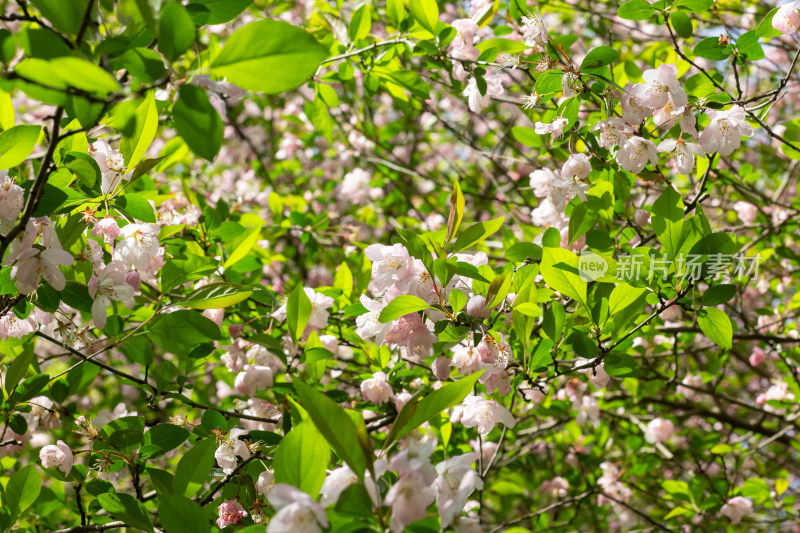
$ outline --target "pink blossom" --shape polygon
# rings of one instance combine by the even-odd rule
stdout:
[[[258,493],[264,496],[268,496],[274,487],[275,486],[274,479],[274,471],[270,468],[261,473],[255,485]]]
[[[250,451],[245,442],[239,439],[240,436],[248,434],[246,430],[235,428],[230,430],[229,434],[220,441],[215,453],[215,458],[218,464],[227,475],[233,472],[237,464],[237,457],[244,459],[250,458]]]
[[[487,435],[493,428],[499,422],[509,428],[513,428],[516,424],[516,422],[509,410],[494,400],[489,400],[476,396],[467,396],[463,403],[463,411],[460,421],[465,427],[477,427],[478,431],[481,435]]]
[[[613,117],[606,120],[600,121],[592,127],[591,131],[600,131],[599,139],[601,146],[607,149],[621,145],[629,136],[633,134],[633,128],[626,123],[623,119],[617,117]]]
[[[414,471],[401,476],[388,491],[385,498],[385,503],[391,507],[391,532],[396,533],[402,533],[407,525],[425,518],[428,506],[432,504],[435,498],[434,490],[421,474]]]
[[[373,374],[372,378],[368,379],[361,383],[361,392],[364,399],[375,405],[381,405],[390,400],[393,396],[393,392],[391,386],[386,380],[386,374],[380,371]]]
[[[790,3],[783,4],[774,15],[772,21],[772,27],[784,34],[788,34],[796,32],[800,26],[800,15],[798,12],[798,2],[788,2]]]
[[[269,502],[277,511],[267,525],[266,533],[319,533],[329,525],[325,512],[322,506],[307,494],[292,486],[281,483],[274,486],[267,498]]]
[[[652,420],[647,425],[645,435],[647,441],[651,443],[664,443],[668,441],[676,431],[676,428],[671,420],[658,417]]]
[[[273,386],[273,369],[268,366],[246,364],[242,371],[235,377],[234,385],[235,389],[241,394],[247,396],[253,396],[260,390]]]
[[[12,177],[8,176],[8,171],[5,170],[0,173],[3,181],[0,185],[0,218],[8,220],[14,220],[18,217],[22,210],[24,205],[24,190],[18,185],[17,185]]]
[[[667,139],[661,142],[657,148],[658,152],[675,152],[678,171],[682,174],[688,175],[694,170],[694,155],[696,154],[701,157],[706,156],[701,147],[697,144],[685,141],[681,138],[676,139]]]
[[[45,446],[40,450],[39,457],[44,468],[56,468],[60,470],[67,476],[72,468],[73,460],[73,454],[71,450],[63,441],[59,440],[56,445],[49,445]]]
[[[128,224],[122,228],[119,235],[121,239],[114,251],[113,258],[126,264],[132,264],[138,269],[144,271],[149,271],[151,257],[156,256],[160,253],[158,234],[158,229],[155,225],[143,223],[141,224]]]
[[[491,98],[501,96],[504,92],[504,88],[500,77],[495,75],[487,74],[484,78],[486,85],[485,93],[482,95],[478,87],[476,78],[471,78],[469,83],[462,93],[468,100],[469,109],[474,113],[479,113],[491,104]]]
[[[534,14],[530,14],[530,15],[522,17],[521,21],[523,25],[522,31],[525,44],[530,47],[535,47],[541,45],[546,44],[548,40],[548,33],[544,23],[540,17]]]
[[[751,224],[755,222],[758,214],[758,210],[756,206],[748,202],[742,201],[738,201],[733,204],[733,208],[737,213],[741,221],[745,224]]]
[[[64,275],[58,267],[62,265],[71,265],[74,260],[71,254],[61,249],[55,248],[51,248],[43,250],[30,249],[20,254],[17,264],[11,270],[11,279],[16,278],[16,285],[20,293],[29,294],[37,290],[41,278],[43,278],[58,291],[64,290],[66,281]]]
[[[560,171],[554,171],[547,168],[538,169],[530,173],[530,186],[533,190],[534,194],[537,198],[543,198],[548,196],[552,190],[552,182],[560,173]]]
[[[115,219],[107,216],[96,223],[92,231],[91,235],[95,237],[102,237],[107,244],[113,243],[116,238],[120,233],[120,229]]]
[[[442,527],[447,528],[457,516],[461,514],[469,496],[473,491],[483,488],[483,481],[471,466],[478,459],[478,453],[471,452],[458,456],[452,457],[436,465],[437,476],[433,483],[436,489],[436,503],[440,514]]]
[[[534,128],[536,133],[541,135],[550,134],[554,137],[560,137],[568,123],[568,120],[564,118],[559,118],[550,123],[545,123],[537,121]]]
[[[739,496],[730,499],[723,505],[720,511],[721,515],[728,517],[733,525],[738,524],[742,518],[752,513],[753,511],[753,501],[747,498]]]
[[[644,72],[642,76],[645,83],[635,85],[633,92],[641,106],[655,109],[660,108],[666,105],[671,97],[675,106],[680,107],[685,106],[688,102],[688,98],[684,90],[680,85],[677,79],[677,67],[673,64],[662,64],[655,69],[651,69]]]
[[[765,352],[761,348],[756,346],[753,351],[749,358],[749,361],[752,366],[757,366],[764,363],[767,358]]]
[[[239,502],[235,500],[228,500],[220,505],[218,509],[219,516],[216,522],[218,527],[222,529],[229,525],[236,524],[244,517],[248,516],[247,512]]]
[[[88,285],[89,294],[94,300],[92,307],[92,315],[96,327],[101,329],[105,326],[107,318],[107,308],[113,300],[121,302],[131,310],[134,306],[134,288],[125,281],[127,266],[121,262],[114,260],[107,264],[97,276],[92,276]]]
[[[398,281],[405,278],[411,265],[411,258],[406,248],[402,244],[397,244],[390,246],[385,246],[378,244],[373,244],[365,249],[365,254],[372,263],[372,284],[377,294],[382,294],[385,290]]]
[[[707,110],[710,122],[700,135],[699,141],[706,153],[718,152],[724,156],[728,156],[741,146],[741,136],[748,137],[754,135],[754,129],[745,120],[745,109],[737,104],[726,111]]]
[[[636,174],[640,173],[646,166],[649,161],[654,167],[657,165],[658,159],[656,148],[653,142],[634,135],[624,143],[616,155],[616,160],[623,169]]]
[[[629,124],[636,126],[648,117],[652,115],[653,109],[647,106],[642,104],[634,94],[635,88],[632,84],[628,84],[625,89],[621,97],[622,118]]]

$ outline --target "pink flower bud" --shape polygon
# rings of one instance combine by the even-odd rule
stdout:
[[[134,270],[127,273],[124,277],[124,282],[133,287],[136,292],[140,291],[141,287],[141,278],[139,272]]]
[[[224,528],[232,524],[237,524],[240,520],[249,515],[247,513],[239,502],[234,500],[228,500],[220,505],[218,509],[219,517],[216,522],[219,528]]]
[[[440,380],[444,380],[448,378],[450,373],[450,368],[451,362],[449,358],[442,356],[438,356],[434,361],[432,365],[432,370],[435,377]]]

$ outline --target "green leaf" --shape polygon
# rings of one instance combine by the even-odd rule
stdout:
[[[759,24],[756,29],[756,35],[760,38],[772,38],[781,35],[781,32],[773,27],[772,23],[774,16],[780,8],[776,7],[768,12],[764,19]]]
[[[598,68],[610,64],[615,61],[616,61],[620,54],[619,51],[608,46],[600,46],[593,49],[587,54],[583,60],[580,68],[585,69]]]
[[[10,128],[0,134],[0,170],[8,169],[16,166],[23,162],[31,153],[36,145],[41,130],[40,126],[21,125]]]
[[[737,39],[736,44],[739,53],[747,56],[747,60],[754,61],[765,58],[765,54],[761,45],[759,37],[754,29],[743,34]]]
[[[680,248],[684,221],[683,201],[677,191],[670,184],[654,203],[651,216],[651,221],[658,239],[662,246],[661,252],[674,259]]]
[[[348,30],[348,34],[352,42],[367,37],[370,31],[372,23],[371,16],[371,7],[367,4],[363,4],[353,15]]]
[[[691,12],[700,13],[704,12],[711,8],[715,0],[676,0],[673,5],[674,7],[686,10]]]
[[[34,352],[32,344],[29,349],[25,349],[18,355],[14,359],[8,368],[5,378],[4,386],[7,393],[11,393],[24,376],[27,370],[34,358]]]
[[[77,34],[80,28],[83,16],[86,11],[89,0],[31,0],[31,2],[52,25],[59,30],[68,34]]]
[[[714,306],[722,304],[732,299],[736,293],[736,286],[729,284],[721,284],[723,285],[713,286],[703,292],[701,302],[703,306]]]
[[[208,516],[199,504],[178,493],[179,494],[159,495],[158,516],[162,527],[166,533],[211,533],[211,522]]]
[[[548,248],[543,248],[541,267],[541,273],[548,286],[565,296],[569,297],[587,307],[586,299],[587,293],[587,282],[578,274],[578,257],[571,251],[559,248]]]
[[[222,50],[211,66],[212,72],[245,89],[271,94],[275,94],[295,89],[313,75],[322,61],[328,56],[328,50],[303,30],[285,22],[274,20],[261,20],[249,24],[237,30],[226,42]]]
[[[454,382],[447,383],[423,398],[412,397],[398,414],[388,434],[384,444],[384,449],[388,448],[391,444],[443,411],[460,403],[472,390],[483,371],[479,371]]]
[[[152,223],[156,223],[156,217],[154,209],[148,200],[138,194],[129,193],[118,197],[114,200],[113,207],[129,217],[143,222]]]
[[[653,8],[645,0],[629,0],[620,5],[617,13],[620,18],[628,20],[645,20],[650,18],[654,12]]]
[[[459,184],[457,180],[455,180],[453,186],[453,190],[450,196],[449,205],[450,203],[450,212],[448,216],[447,228],[447,232],[445,241],[445,245],[449,243],[453,236],[456,235],[461,224],[463,217],[465,205],[465,200]]]
[[[331,398],[298,380],[294,382],[295,389],[301,401],[302,406],[307,410],[314,424],[335,451],[350,467],[359,478],[363,478],[365,470],[371,463],[371,454],[368,437],[365,430],[359,436],[359,429],[347,413]]]
[[[189,437],[190,433],[188,430],[173,424],[159,424],[149,429],[144,435],[139,453],[140,457],[145,458],[154,458],[159,457],[181,445]]]
[[[702,40],[695,45],[693,52],[695,55],[702,58],[716,61],[725,59],[730,55],[730,51],[725,46],[720,44],[718,37],[709,37]]]
[[[680,11],[675,11],[670,14],[670,22],[678,35],[685,39],[687,39],[691,37],[693,33],[693,26],[691,21],[687,15]]]
[[[727,349],[732,349],[732,325],[730,319],[726,313],[719,309],[715,308],[710,308],[697,311],[698,324],[705,335],[716,344],[721,347]]]
[[[646,292],[645,288],[634,287],[625,282],[620,283],[614,288],[609,297],[609,316],[613,316],[618,312],[623,310],[636,301],[640,296]]]
[[[109,422],[101,428],[99,432],[102,439],[95,440],[93,444],[93,449],[98,450],[114,449],[124,453],[129,453],[138,447],[142,442],[144,431],[144,418],[140,416],[128,416],[115,419]]]
[[[138,47],[128,50],[120,56],[114,59],[112,63],[115,67],[120,67],[125,69],[138,80],[148,83],[152,83],[165,77],[166,73],[162,57],[156,52],[148,48]]]
[[[617,377],[635,377],[639,375],[639,370],[635,360],[630,355],[618,353],[611,353],[604,359],[604,369],[610,376]]]
[[[504,221],[504,216],[496,219],[485,222],[481,222],[468,227],[462,234],[458,236],[454,245],[454,253],[468,248],[485,239],[499,230]]]
[[[118,520],[124,521],[126,524],[138,529],[148,531],[153,531],[153,525],[148,512],[143,505],[131,495],[124,493],[102,493],[97,498],[100,504],[111,516]]]
[[[423,27],[435,35],[439,16],[439,9],[436,0],[410,0],[409,6],[413,18]]]
[[[245,300],[251,296],[254,290],[247,286],[220,282],[205,285],[193,291],[178,303],[180,306],[195,309],[219,309],[229,307]]]
[[[173,118],[176,129],[191,150],[197,155],[210,161],[214,159],[221,146],[223,135],[223,123],[218,113],[210,103],[206,94],[201,88],[185,84],[180,87],[178,99],[173,107]]]
[[[195,39],[195,27],[192,18],[180,2],[167,2],[162,6],[159,27],[158,48],[168,60],[173,61],[191,47]]]
[[[147,333],[149,339],[168,352],[178,355],[189,355],[198,345],[222,338],[218,327],[215,323],[196,311],[184,310],[179,310],[171,313],[159,315],[149,326]]]
[[[276,483],[287,483],[296,487],[311,495],[318,495],[324,481],[329,460],[329,448],[325,439],[309,420],[295,426],[282,440],[274,456],[274,474]]]
[[[19,470],[11,476],[5,489],[4,503],[10,514],[11,518],[11,523],[13,523],[19,515],[32,505],[39,495],[41,488],[41,479],[39,473],[34,465],[27,465]]]
[[[287,323],[290,335],[295,343],[302,337],[311,314],[312,309],[311,302],[304,290],[302,284],[298,284],[290,294],[287,303]]]
[[[380,323],[385,323],[390,322],[405,315],[430,308],[430,305],[419,297],[412,295],[401,295],[394,298],[381,312],[379,319]]]
[[[253,0],[191,0],[189,4],[190,9],[193,7],[200,7],[204,9],[208,12],[208,16],[203,22],[203,24],[215,25],[227,22],[234,19],[253,3]]]
[[[193,495],[197,490],[207,479],[214,465],[214,455],[216,448],[215,438],[209,438],[195,444],[180,460],[176,469],[173,490],[176,495]]]
[[[132,130],[130,135],[123,135],[120,145],[120,151],[123,155],[127,165],[127,169],[133,170],[140,161],[154,139],[158,126],[158,113],[154,96],[154,91],[149,91],[139,106],[138,106],[134,115],[135,125]]]

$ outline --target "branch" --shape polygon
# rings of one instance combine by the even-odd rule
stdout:
[[[82,525],[64,529],[54,531],[51,533],[74,533],[98,531],[103,531],[123,527],[129,527],[124,521],[115,521],[104,524],[96,524]]]

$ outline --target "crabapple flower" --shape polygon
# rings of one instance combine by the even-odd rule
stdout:
[[[741,146],[741,136],[750,137],[755,133],[753,127],[746,122],[744,108],[735,104],[731,109],[724,111],[708,110],[710,122],[700,135],[698,140],[706,153],[718,152],[724,156],[728,156]]]
[[[624,143],[616,155],[616,160],[623,169],[636,174],[640,173],[646,166],[648,161],[654,166],[657,164],[658,158],[656,148],[653,142],[642,138],[638,136],[633,136]]]
[[[721,515],[728,517],[733,525],[738,524],[744,516],[750,515],[753,511],[753,502],[748,498],[738,496],[728,500],[723,506],[720,511]]]
[[[634,94],[635,86],[628,84],[625,88],[620,101],[622,112],[622,117],[625,122],[634,126],[638,125],[647,118],[652,115],[653,109],[646,106],[641,103]]]
[[[246,364],[243,369],[236,377],[234,383],[234,387],[240,394],[248,396],[253,396],[260,390],[273,386],[273,369],[268,366]]]
[[[772,21],[772,27],[784,34],[784,35],[796,32],[800,26],[800,13],[798,13],[798,2],[788,2],[790,3],[783,4],[774,15]]]
[[[274,479],[274,471],[270,468],[261,473],[255,485],[258,493],[264,496],[268,496],[274,487],[275,486]]]
[[[659,418],[652,419],[647,425],[645,435],[647,442],[652,443],[664,443],[668,441],[676,431],[676,429],[672,421],[668,419]]]
[[[40,279],[43,278],[58,291],[64,290],[66,281],[64,274],[57,268],[62,265],[71,265],[74,260],[71,254],[59,248],[51,248],[43,250],[32,248],[19,255],[18,261],[11,270],[11,279],[16,278],[16,286],[20,293],[29,294],[35,291],[39,285]]]
[[[496,61],[499,69],[508,68],[515,70],[520,64],[520,59],[519,55],[506,53],[501,51],[497,54]]]
[[[561,171],[561,178],[570,178],[583,179],[587,178],[592,168],[588,157],[582,153],[575,154],[572,154],[563,165]]]
[[[115,219],[107,216],[96,223],[91,233],[92,236],[96,237],[100,237],[102,236],[106,244],[112,244],[116,238],[120,233],[120,229]]]
[[[657,148],[658,152],[669,152],[674,151],[676,155],[677,168],[680,173],[686,175],[690,174],[694,168],[694,154],[703,157],[705,154],[699,144],[684,141],[681,137],[677,139],[667,139],[661,142]]]
[[[361,303],[369,312],[356,317],[356,333],[364,340],[374,339],[374,342],[380,346],[384,343],[388,333],[393,327],[393,323],[381,323],[379,318],[384,306],[379,302],[373,300],[362,294],[359,299]]]
[[[131,264],[140,271],[147,271],[150,267],[150,261],[151,257],[157,256],[160,252],[158,237],[158,228],[153,224],[143,223],[141,224],[128,224],[121,229],[119,234],[121,240],[116,247],[113,254],[113,259],[121,261],[125,264]]]
[[[123,155],[117,150],[110,147],[109,143],[104,139],[100,139],[89,145],[89,154],[97,163],[101,172],[101,190],[103,194],[110,194],[120,184],[122,180],[128,180],[131,175],[130,173],[123,175],[125,168],[125,163]]]
[[[499,421],[508,428],[512,428],[516,425],[516,421],[513,417],[509,410],[496,401],[476,396],[467,396],[463,402],[463,411],[460,418],[460,422],[466,427],[477,427],[478,432],[482,435],[488,434]]]
[[[455,351],[449,365],[456,367],[459,373],[463,375],[469,375],[475,373],[483,367],[481,356],[477,349],[473,346],[461,346]]]
[[[677,80],[677,67],[673,64],[663,64],[654,69],[646,70],[642,76],[645,83],[637,84],[634,88],[634,94],[641,106],[655,109],[666,106],[671,96],[674,106],[679,107],[685,106],[688,102],[686,93]]]
[[[393,392],[391,386],[386,380],[386,374],[380,371],[373,374],[372,378],[368,379],[361,383],[361,392],[364,399],[375,405],[381,405],[390,400],[393,396]]]
[[[540,45],[546,44],[548,40],[548,36],[547,29],[542,19],[538,16],[534,14],[530,14],[527,16],[522,16],[521,21],[523,26],[522,31],[523,38],[526,46],[533,47]]]
[[[221,529],[223,529],[229,525],[236,524],[244,517],[248,516],[247,512],[239,502],[235,500],[228,500],[220,505],[218,509],[219,516],[216,522],[217,526]]]
[[[535,125],[535,133],[542,135],[550,133],[554,137],[560,137],[569,121],[565,118],[559,118],[550,123],[536,122]]]
[[[755,347],[752,354],[749,357],[749,361],[752,366],[757,366],[764,363],[766,361],[767,357],[764,351],[759,347]]]
[[[425,518],[427,507],[432,504],[435,498],[434,490],[419,472],[410,472],[401,476],[388,491],[385,498],[385,504],[391,506],[391,532],[396,533],[402,533],[407,525]]]
[[[349,172],[345,175],[338,193],[338,198],[343,201],[352,204],[363,205],[370,199],[380,199],[383,195],[383,190],[378,187],[371,187],[370,182],[372,177],[370,173],[360,168],[356,168]]]
[[[622,119],[617,117],[612,118],[598,122],[591,130],[600,132],[599,139],[601,146],[607,149],[617,146],[622,145],[627,138],[633,134],[633,128]]]
[[[758,213],[758,208],[754,205],[748,202],[738,201],[733,204],[733,209],[736,211],[739,218],[744,224],[752,224],[756,220]]]
[[[436,502],[441,518],[442,528],[447,528],[453,521],[456,516],[461,514],[468,497],[473,490],[480,490],[483,486],[483,481],[471,466],[478,459],[478,453],[471,452],[458,456],[454,456],[436,465],[437,476],[433,483],[436,489]]]
[[[481,318],[485,319],[490,317],[491,313],[491,309],[487,309],[487,302],[485,297],[481,295],[473,295],[468,301],[465,307],[465,311],[467,315],[477,318]]]
[[[388,344],[399,346],[404,356],[415,359],[424,359],[431,355],[433,343],[438,340],[436,336],[432,334],[420,315],[416,313],[410,313],[399,318],[391,323],[391,328],[386,335],[385,340]]]
[[[270,519],[266,529],[267,533],[319,533],[329,525],[324,508],[310,496],[304,492],[290,485],[281,483],[275,485],[267,498],[268,502],[277,510],[277,514]]]
[[[0,172],[4,182],[0,185],[0,219],[15,220],[19,215],[24,205],[24,191],[20,186],[15,183],[13,178],[8,175],[8,170]]]
[[[215,452],[215,459],[225,474],[229,474],[233,472],[237,464],[237,457],[244,459],[250,458],[250,451],[245,442],[239,439],[239,437],[248,433],[246,430],[235,428],[230,430],[227,436],[222,438]]]
[[[112,300],[121,302],[131,310],[134,306],[134,288],[125,281],[127,266],[120,261],[112,260],[103,269],[98,276],[92,276],[88,284],[89,295],[95,300],[92,306],[92,315],[96,327],[101,329],[105,326],[107,318],[107,309]]]
[[[405,278],[411,265],[411,258],[406,248],[402,244],[397,244],[390,246],[386,246],[379,244],[373,244],[366,248],[364,252],[368,259],[372,260],[372,284],[377,294],[381,294],[387,289],[398,281]]]
[[[59,413],[53,409],[54,403],[52,400],[44,396],[39,396],[29,400],[29,405],[31,406],[31,410],[27,418],[29,428],[34,429],[40,422],[45,430],[61,428]]]
[[[535,170],[529,174],[530,182],[530,186],[533,190],[534,195],[538,198],[546,198],[552,191],[552,182],[560,175],[560,171],[555,171],[545,168]]]
[[[43,447],[40,451],[39,455],[43,468],[56,468],[60,470],[67,476],[72,468],[73,460],[73,454],[70,448],[60,439],[56,445],[48,445]]]
[[[469,83],[462,93],[467,98],[470,111],[474,113],[479,113],[484,109],[491,104],[492,97],[497,97],[502,95],[505,91],[500,77],[487,74],[484,78],[486,86],[485,94],[481,94],[476,78],[471,78]]]

